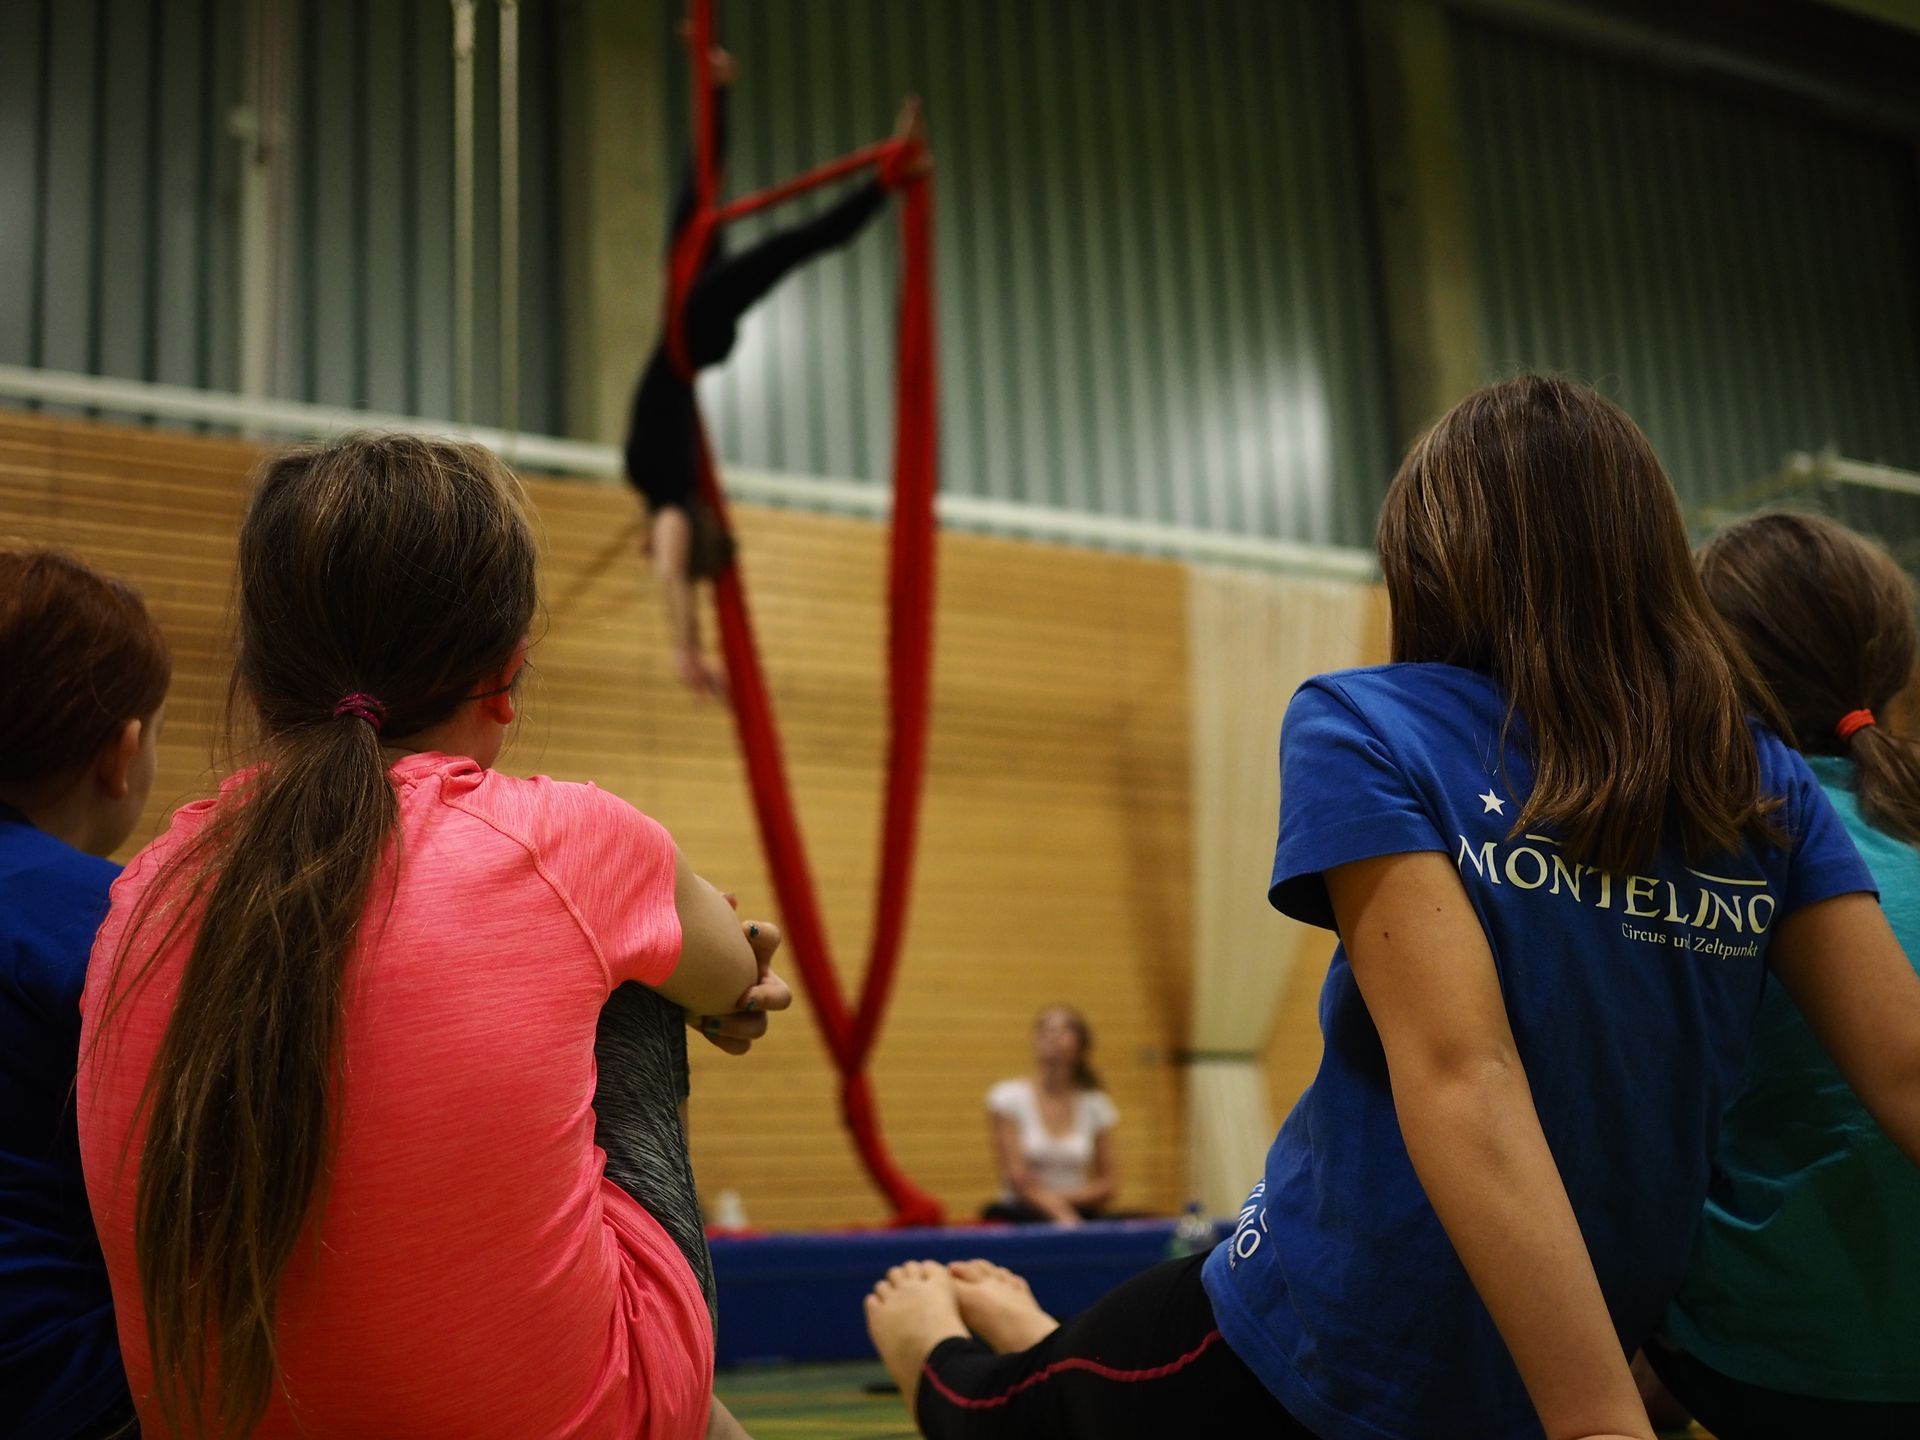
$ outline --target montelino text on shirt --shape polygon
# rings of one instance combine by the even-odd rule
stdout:
[[[1726,939],[1728,934],[1758,937],[1767,932],[1778,906],[1762,879],[1718,876],[1687,868],[1687,883],[1649,875],[1616,875],[1579,862],[1570,863],[1552,848],[1558,844],[1552,837],[1528,833],[1517,841],[1485,840],[1477,846],[1461,834],[1456,860],[1463,878],[1469,863],[1483,881],[1527,891],[1546,890],[1548,895],[1603,910],[1620,908],[1624,937],[1648,943],[1671,945],[1714,956],[1750,956],[1758,954],[1758,938],[1743,943]],[[1686,929],[1678,933],[1632,926],[1630,921],[1637,918]]]

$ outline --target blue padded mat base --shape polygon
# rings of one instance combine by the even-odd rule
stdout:
[[[1025,1276],[1042,1306],[1060,1318],[1076,1314],[1113,1287],[1166,1257],[1176,1226],[1174,1220],[1096,1221],[1076,1227],[1002,1226],[714,1237],[711,1242],[719,1296],[720,1327],[717,1361],[722,1366],[764,1362],[836,1361],[871,1358],[862,1309],[863,1299],[889,1266],[911,1259],[953,1260],[983,1257]]]

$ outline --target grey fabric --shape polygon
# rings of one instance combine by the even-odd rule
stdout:
[[[595,1097],[596,1141],[607,1154],[606,1176],[656,1219],[683,1252],[700,1284],[717,1331],[717,1301],[713,1271],[679,1108],[689,1092],[686,1025],[681,1009],[652,990],[629,981],[613,992],[601,1013],[596,1038],[598,1081]]]

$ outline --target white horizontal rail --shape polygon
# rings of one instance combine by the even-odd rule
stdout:
[[[1886,465],[1846,459],[1829,450],[1817,454],[1794,452],[1788,456],[1783,468],[1785,478],[1799,484],[1840,483],[1911,495],[1920,495],[1920,474]]]
[[[614,447],[550,437],[521,434],[365,410],[268,399],[140,381],[123,380],[13,366],[0,366],[0,396],[156,418],[206,422],[248,432],[294,437],[323,437],[355,430],[400,430],[473,440],[490,448],[512,465],[567,474],[607,478],[617,475],[620,461]]]
[[[466,439],[485,445],[514,467],[614,483],[623,461],[616,446],[348,408],[248,397],[184,387],[0,365],[0,397],[152,418],[204,422],[251,433],[296,437],[323,437],[360,429],[400,430]],[[937,497],[938,518],[948,527],[1071,545],[1164,555],[1200,561],[1364,581],[1377,578],[1375,557],[1363,550],[1249,536],[945,492]],[[729,494],[746,501],[882,518],[891,510],[890,490],[870,483],[734,467],[726,471]]]

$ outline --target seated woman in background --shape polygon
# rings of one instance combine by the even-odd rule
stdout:
[[[1073,1225],[1100,1215],[1118,1188],[1110,1134],[1119,1116],[1088,1060],[1094,1042],[1086,1019],[1070,1005],[1047,1006],[1036,1019],[1033,1037],[1034,1075],[997,1082],[987,1094],[994,1157],[1002,1185],[1002,1196],[982,1212],[986,1220],[1020,1223],[1045,1222]]]
[[[686,1440],[743,1433],[712,1399],[712,1273],[676,1102],[683,1098],[687,1011],[725,1048],[743,1048],[792,997],[768,969],[778,932],[739,918],[653,819],[596,787],[493,770],[512,723],[537,603],[536,542],[517,480],[480,447],[388,434],[292,451],[267,460],[238,533],[236,687],[258,728],[256,763],[228,779],[216,798],[185,806],[116,883],[85,988],[76,1102],[82,1158],[141,1428],[151,1436],[418,1437]]]
[[[1767,980],[1746,1080],[1722,1121],[1712,1181],[1683,1286],[1647,1356],[1674,1395],[1722,1440],[1841,1434],[1865,1440],[1920,1436],[1920,1175],[1873,1121],[1778,980]],[[1703,549],[1700,566],[1709,597],[1735,633],[1785,714],[1790,742],[1803,753],[1878,884],[1884,911],[1911,964],[1920,951],[1920,751],[1878,719],[1911,682],[1920,653],[1913,585],[1887,553],[1829,519],[1776,513],[1734,525]]]
[[[110,1434],[134,1416],[118,1347],[109,1278],[87,1205],[73,1104],[80,1037],[80,1000],[92,944],[120,868],[104,858],[129,838],[155,777],[155,740],[171,673],[168,648],[137,594],[66,554],[44,550],[0,550],[0,675],[6,676],[7,702],[0,709],[0,1051],[0,1326],[0,1436],[66,1440]]]

